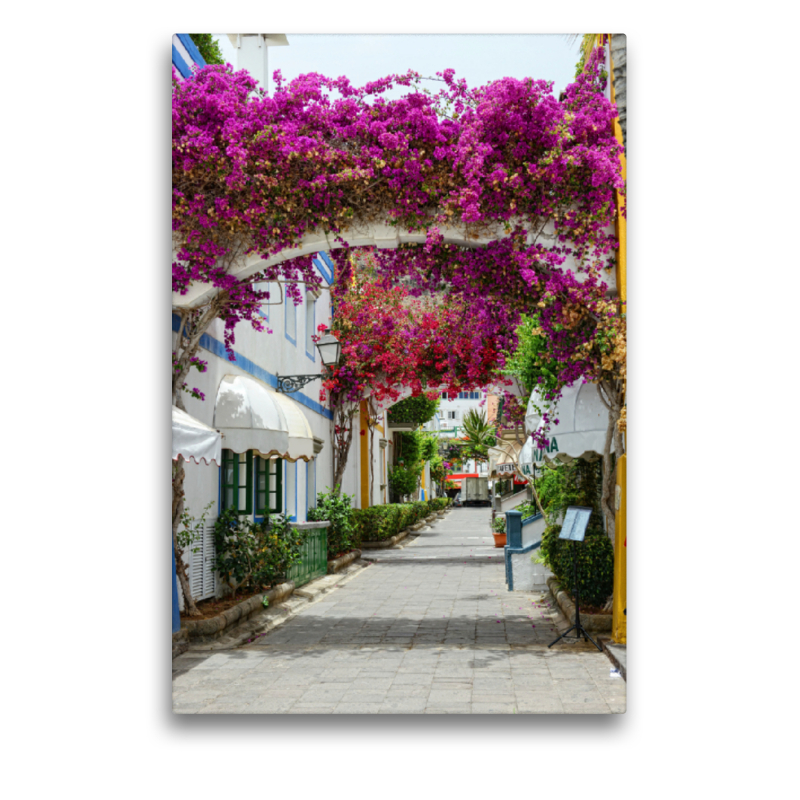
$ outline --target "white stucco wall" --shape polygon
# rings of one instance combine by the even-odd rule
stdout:
[[[319,374],[322,366],[316,348],[311,348],[312,358],[306,349],[306,302],[296,307],[296,334],[291,342],[286,333],[286,302],[263,309],[269,318],[263,322],[272,333],[254,331],[248,323],[240,323],[235,330],[234,351],[271,375]],[[205,394],[204,402],[185,393],[183,398],[187,412],[208,425],[214,426],[214,406],[218,388],[225,375],[244,375],[258,381],[257,375],[201,347],[198,356],[209,363],[205,373],[192,370],[186,381],[189,387],[196,387]],[[211,525],[218,516],[220,466],[187,463],[185,484],[186,504],[196,518],[210,500],[215,503],[206,520]],[[321,492],[332,486],[333,479],[330,419],[307,406],[298,403],[314,435],[324,442],[323,450],[316,456],[316,491]],[[360,489],[360,437],[356,427],[343,483],[343,491],[355,496],[358,508]],[[297,461],[297,521],[305,521],[307,508],[307,484],[306,461]],[[330,325],[330,292],[326,286],[314,304],[314,330],[318,324]],[[300,394],[320,405],[321,380],[314,380],[297,393],[285,395],[295,401]],[[217,319],[207,332],[210,337],[220,343],[224,343],[224,323]],[[376,459],[376,478],[380,467],[379,434],[374,441],[373,454]],[[287,507],[286,484],[284,480],[284,511]],[[294,470],[293,462],[284,462],[287,469]],[[172,333],[173,344],[177,336]]]

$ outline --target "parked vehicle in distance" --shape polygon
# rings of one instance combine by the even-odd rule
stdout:
[[[454,507],[458,507],[462,506],[462,493],[459,491],[453,498],[453,505]]]
[[[490,506],[491,502],[489,496],[488,477],[465,477],[462,483],[463,488],[462,491],[464,505],[481,505]]]

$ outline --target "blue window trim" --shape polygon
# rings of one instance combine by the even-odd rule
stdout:
[[[313,260],[314,265],[329,285],[332,285],[334,281],[334,262],[326,252],[321,251],[316,254]]]
[[[229,361],[223,344],[207,334],[202,334],[200,341],[200,347],[212,354],[224,360],[229,363],[234,364],[243,371],[262,381],[273,389],[277,389],[277,377],[234,350],[234,361]],[[292,393],[292,398],[313,411],[330,420],[333,416],[331,410],[323,406],[318,402],[306,396],[300,392]],[[176,314],[172,314],[172,329],[176,334],[180,327],[180,317]]]
[[[189,35],[178,33],[176,35],[186,49],[188,53],[195,63],[201,67],[206,66],[206,63],[200,52]]]
[[[186,63],[175,46],[173,44],[172,49],[172,62],[180,74],[185,78],[189,78],[192,74],[191,69]]]
[[[309,352],[307,348],[308,347],[307,334],[308,325],[309,299],[313,298],[310,307],[311,312],[313,316],[312,325],[312,334],[316,333],[315,327],[316,321],[315,317],[316,311],[316,300],[312,294],[307,293],[305,307],[305,316],[304,320],[305,324],[305,328],[304,332],[306,341],[304,342],[305,354],[312,362],[316,363],[315,353],[316,349],[312,340],[312,352]]]
[[[297,341],[297,306],[294,306],[293,300],[289,297],[288,293],[285,293],[284,308],[284,334],[286,339],[296,347]],[[289,334],[287,329],[288,323],[288,303],[291,302],[295,310],[295,338],[292,338]]]

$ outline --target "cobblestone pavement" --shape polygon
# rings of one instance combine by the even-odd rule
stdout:
[[[346,584],[307,606],[294,618],[245,647],[210,655],[191,651],[173,660],[173,708],[176,713],[555,713],[624,713],[626,682],[611,675],[612,662],[589,643],[571,641],[546,648],[568,624],[543,595],[506,591],[502,550],[493,548],[488,509],[458,508],[402,549],[375,551],[365,556],[375,562]]]

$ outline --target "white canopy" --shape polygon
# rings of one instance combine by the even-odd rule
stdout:
[[[276,456],[291,461],[302,459],[307,461],[313,458],[313,434],[306,418],[299,406],[288,397],[269,388],[262,382],[248,376],[226,375],[220,383],[215,404],[214,425],[225,436],[225,447],[237,453],[255,450],[264,457]]]
[[[551,445],[545,450],[537,449],[529,442],[534,463],[557,460],[564,463],[580,457],[591,461],[601,457],[604,449],[608,422],[608,411],[599,394],[597,386],[592,383],[583,383],[579,380],[564,389],[562,396],[550,416],[559,420],[558,425],[552,425],[547,435]],[[526,418],[526,431],[532,433],[541,426],[541,417],[535,408],[535,403],[541,405],[540,395],[534,390],[529,401]],[[522,460],[527,460],[524,452]]]
[[[172,406],[172,459],[176,460],[180,455],[187,461],[221,464],[221,436],[219,432],[206,425],[179,408]]]
[[[314,437],[309,423],[300,405],[284,394],[273,391],[274,398],[283,410],[288,426],[289,455],[287,460],[294,461],[301,459],[307,461],[314,459]]]

